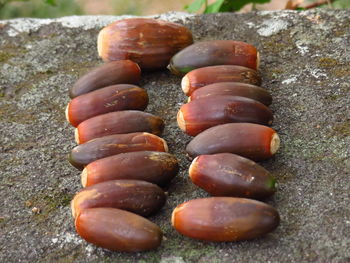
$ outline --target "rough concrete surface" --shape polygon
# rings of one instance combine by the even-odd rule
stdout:
[[[150,104],[147,111],[159,115],[165,119],[166,125],[164,136],[181,163],[181,172],[168,188],[169,196],[165,207],[150,219],[160,225],[164,232],[165,238],[160,248],[154,251],[133,254],[112,252],[98,248],[81,240],[74,230],[69,204],[73,195],[81,188],[79,172],[67,162],[66,155],[75,145],[73,141],[73,128],[65,121],[64,110],[69,100],[67,91],[77,78],[92,67],[101,63],[96,50],[96,36],[101,27],[121,17],[71,17],[52,20],[22,19],[0,22],[0,200],[0,262],[160,262],[165,263],[202,262],[350,262],[349,172],[350,168],[350,10],[317,10],[305,12],[286,11],[239,14],[188,15],[181,13],[161,14],[161,18],[184,24],[192,30],[195,40],[232,39],[246,41],[256,46],[261,52],[261,72],[263,80],[262,86],[271,92],[274,100],[272,106],[275,116],[273,127],[279,132],[282,142],[281,149],[274,158],[261,164],[278,179],[278,193],[266,202],[277,208],[281,216],[281,224],[275,231],[260,239],[234,243],[208,243],[196,241],[179,235],[170,225],[171,210],[178,204],[191,199],[208,195],[189,182],[187,171],[190,161],[185,157],[184,148],[191,138],[182,133],[176,123],[176,112],[186,99],[180,88],[180,77],[172,76],[168,71],[144,73],[141,85],[150,93]]]

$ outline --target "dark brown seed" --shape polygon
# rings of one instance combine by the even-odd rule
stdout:
[[[184,76],[181,83],[182,89],[187,96],[190,96],[194,90],[210,84],[222,82],[234,82],[245,83],[259,86],[261,83],[261,79],[259,75],[255,70],[248,68],[240,66],[230,65],[220,65],[218,66],[213,66],[195,69],[196,70],[191,71]]]
[[[193,43],[192,34],[187,28],[179,24],[148,18],[132,18],[117,21],[107,26],[101,30],[98,36],[98,51],[99,55],[104,61],[108,61],[124,59],[129,59],[134,61],[139,64],[142,69],[152,70],[166,67],[174,54],[185,47]]]
[[[189,98],[189,101],[208,97],[221,95],[236,96],[240,96],[245,97],[256,100],[268,106],[272,103],[272,98],[268,91],[260,87],[248,84],[235,82],[219,82],[221,83],[216,83],[205,86],[194,91]]]
[[[211,127],[227,123],[239,123],[243,122],[250,123],[255,123],[265,125],[272,125],[273,116],[272,111],[265,105],[257,101],[247,98],[236,96],[222,96],[216,96],[208,97],[192,101],[182,106],[179,111],[177,117],[178,126],[189,135],[194,136]]]
[[[189,175],[193,183],[202,188],[213,196],[224,196],[241,197],[257,199],[262,199],[270,196],[274,194],[276,190],[275,185],[275,180],[268,171],[253,161],[237,155],[228,153],[219,153],[221,154],[205,155],[200,155],[194,159],[189,169]]]
[[[206,130],[194,137],[190,143],[186,146],[186,151],[191,157],[195,157],[199,155],[222,153],[233,153],[250,159],[255,161],[259,161],[270,158],[278,149],[280,144],[280,140],[275,130],[269,127],[261,125],[248,123],[230,123],[213,127]]]
[[[88,142],[75,147],[71,152],[69,156],[69,162],[74,166],[79,169],[81,169],[88,164],[96,160],[104,158],[110,156],[122,153],[141,151],[154,151],[167,152],[168,148],[166,142],[161,138],[155,135],[148,133],[142,133],[119,134],[112,135],[99,138],[92,140]]]
[[[137,64],[129,60],[122,60],[118,61],[115,61],[103,64],[100,66],[95,68],[86,74],[79,78],[77,82],[70,88],[69,94],[71,98],[73,98],[92,91],[112,85],[119,84],[137,84],[141,77],[141,70]]]
[[[91,208],[82,211],[77,217],[75,221],[76,230],[80,236],[86,240],[86,241],[107,249],[124,252],[135,252],[149,250],[157,248],[161,244],[162,238],[162,231],[157,225],[142,217],[133,213],[114,208]]]
[[[97,116],[84,121],[78,125],[75,131],[75,139],[78,144],[84,143],[90,140],[101,137],[114,134],[123,134],[137,132],[147,132],[152,133],[156,135],[160,135],[164,128],[164,124],[163,120],[159,117],[146,112],[129,110],[125,111],[112,112]]]
[[[94,161],[86,166],[82,173],[81,180],[84,187],[111,180],[120,179],[127,179],[142,180],[156,184],[160,186],[164,186],[169,183],[178,172],[179,168],[178,162],[175,156],[165,152],[143,151],[138,152],[134,152],[119,154]]]
[[[164,191],[156,185],[154,184],[139,180],[111,180],[90,186],[83,189],[77,194],[75,196],[71,203],[72,214],[74,218],[84,209],[100,207],[107,207],[116,208],[129,211],[144,216],[148,216],[156,212],[165,204],[166,198]]]
[[[259,54],[254,46],[244,42],[231,40],[211,40],[209,41],[205,41],[197,42],[185,48],[179,52],[172,58],[168,67],[172,73],[179,75],[183,75],[194,69],[210,66],[219,65],[235,65],[247,67],[256,70],[259,65]]]
[[[213,197],[207,198],[192,200],[177,206],[172,213],[172,224],[177,231],[182,234],[191,238],[209,241],[220,242],[247,240],[260,237],[274,230],[279,224],[280,219],[277,211],[271,206],[261,202],[249,199],[228,197]]]
[[[124,84],[116,85],[110,86],[78,96],[71,100],[66,109],[66,119],[75,127],[82,122],[92,117],[110,112],[126,110],[143,110],[147,107],[148,101],[147,91],[134,85]]]

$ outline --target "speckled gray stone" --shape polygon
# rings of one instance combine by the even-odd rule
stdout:
[[[234,243],[204,243],[180,236],[170,225],[171,210],[178,204],[191,199],[208,195],[190,183],[186,171],[190,163],[183,152],[190,139],[177,128],[176,117],[177,110],[186,100],[180,88],[180,78],[172,75],[167,71],[143,74],[142,85],[149,93],[151,102],[147,110],[164,118],[166,123],[164,137],[168,142],[171,150],[181,161],[181,172],[168,189],[169,197],[166,205],[158,214],[150,218],[163,228],[165,238],[160,248],[155,251],[131,254],[112,252],[98,248],[80,239],[75,232],[69,206],[70,199],[81,188],[79,174],[66,160],[66,155],[74,145],[73,128],[65,121],[64,110],[68,100],[68,89],[80,75],[102,62],[97,58],[96,37],[101,27],[121,17],[70,17],[51,20],[24,19],[0,21],[0,200],[0,262],[160,262],[165,263],[202,262],[298,262],[350,262],[350,215],[349,211],[350,129],[350,10],[317,10],[305,12],[284,11],[240,14],[189,15],[182,13],[161,14],[162,18],[184,24],[191,29],[196,40],[221,39],[233,39],[246,41],[258,47],[261,53],[262,86],[271,92],[274,100],[272,106],[275,116],[273,127],[279,132],[282,142],[281,148],[276,157],[261,164],[272,172],[278,181],[278,191],[275,196],[266,201],[280,210],[281,225],[266,237],[250,241]]]

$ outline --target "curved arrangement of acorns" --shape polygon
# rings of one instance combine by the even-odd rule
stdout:
[[[215,197],[193,200],[178,206],[173,212],[172,223],[176,230],[185,235],[193,238],[212,241],[231,241],[254,238],[273,230],[278,225],[279,217],[275,209],[263,203],[246,198],[263,198],[274,194],[275,180],[266,170],[251,160],[259,161],[268,158],[276,152],[279,142],[277,133],[266,125],[272,124],[272,113],[267,106],[271,103],[271,95],[259,86],[260,78],[257,72],[259,57],[255,48],[248,44],[236,41],[212,41],[193,43],[191,32],[184,26],[160,20],[144,18],[133,18],[116,21],[102,29],[98,37],[98,54],[106,62],[80,78],[70,89],[71,100],[66,109],[66,118],[75,128],[75,138],[78,145],[70,153],[69,160],[72,165],[82,170],[81,181],[84,188],[72,199],[71,206],[77,232],[82,238],[98,246],[112,250],[132,252],[154,249],[160,245],[163,233],[159,227],[145,218],[159,211],[166,201],[166,195],[161,187],[166,186],[179,171],[178,160],[168,152],[167,144],[160,136],[164,127],[163,119],[144,111],[148,103],[147,92],[136,85],[141,77],[141,70],[146,71],[168,68],[177,75],[187,74],[182,78],[182,88],[189,97],[189,103],[182,106],[177,117],[180,128],[190,135],[196,136],[187,147],[186,152],[194,158],[189,173],[192,181]]]

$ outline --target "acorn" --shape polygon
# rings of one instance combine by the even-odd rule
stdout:
[[[198,89],[204,86],[215,83],[224,82],[234,82],[245,83],[259,86],[261,83],[261,78],[257,71],[252,69],[240,66],[230,65],[221,65],[217,66],[212,66],[200,68],[191,71],[185,75],[182,79],[181,84],[183,92],[188,96],[190,96],[194,90]]]
[[[261,161],[272,157],[278,150],[280,143],[279,137],[276,131],[269,127],[257,124],[247,123],[230,123],[213,127],[206,130],[194,137],[186,147],[186,152],[192,157],[197,157],[198,155],[202,155],[220,153],[231,153],[239,155],[255,161]]]
[[[174,155],[165,152],[145,151],[140,151],[136,152],[122,153],[97,160],[87,165],[81,175],[81,180],[83,187],[89,186],[106,181],[120,179],[124,179],[141,180],[156,184],[160,186],[165,186],[175,177],[179,170],[179,166],[178,161]]]
[[[115,111],[130,110],[145,110],[148,104],[148,95],[146,90],[134,85],[126,84],[121,84],[117,85],[114,85],[99,89],[76,97],[69,102],[66,109],[66,119],[75,127],[85,120],[103,114]]]
[[[172,226],[180,233],[191,238],[207,241],[220,242],[227,242],[254,239],[262,236],[272,231],[279,225],[280,219],[278,212],[271,206],[262,202],[244,198],[224,197],[211,197],[192,200],[179,205],[175,208],[172,214]]]
[[[189,169],[189,176],[193,183],[200,187],[213,196],[225,196],[240,197],[256,199],[262,199],[271,196],[276,192],[275,179],[266,169],[254,162],[246,158],[230,153],[218,153],[220,154],[206,155],[200,155],[194,159]]]
[[[76,217],[82,210],[90,208],[101,207],[107,207],[116,208],[129,211],[144,216],[148,216],[158,211],[165,203],[166,197],[164,191],[156,185],[151,183],[138,180],[113,180],[99,183],[85,188],[75,195],[71,203],[71,208],[73,217]]]
[[[192,136],[194,136],[211,127],[227,123],[237,123],[244,122],[255,123],[265,125],[271,125],[273,120],[273,115],[271,110],[263,104],[257,101],[247,98],[236,96],[213,96],[195,100],[183,105],[180,109],[177,115],[177,119],[178,125],[183,131]]]
[[[137,64],[132,61],[128,60],[121,60],[119,61],[115,61],[103,64],[93,69],[78,79],[72,87],[70,88],[69,93],[70,98],[74,98],[83,94],[89,93],[89,92],[112,85],[119,84],[137,84],[141,77],[141,69]]]
[[[122,153],[132,152],[139,151],[154,151],[167,152],[168,148],[167,144],[165,140],[153,134],[142,132],[138,132],[136,133],[120,134],[116,134],[102,137],[92,140],[78,146],[74,147],[69,155],[69,162],[78,169],[82,169],[91,162],[110,156]]]
[[[145,112],[139,111],[130,110],[124,111],[112,112],[96,116],[80,123],[75,130],[75,139],[78,144],[84,143],[90,140],[101,137],[114,134],[122,134],[138,132],[148,132],[156,135],[160,135],[164,128],[164,124],[163,120],[159,117]]]
[[[99,32],[97,45],[99,56],[105,61],[122,60],[129,59],[139,64],[142,69],[148,70],[152,70],[164,68],[168,65],[172,56],[180,50],[193,43],[193,39],[190,30],[183,26],[178,24],[156,19],[148,18],[131,18],[117,21],[105,27]]]
[[[272,102],[272,97],[269,92],[265,89],[257,86],[244,83],[232,82],[219,82],[202,87],[193,91],[191,95],[187,101],[191,101],[199,99],[208,97],[225,95],[226,96],[239,96],[248,98],[253,99],[262,103],[268,107]]]
[[[123,252],[139,252],[154,249],[160,246],[162,239],[162,231],[157,225],[146,219],[140,216],[130,212],[114,208],[106,208],[93,208],[82,210],[77,216],[75,220],[75,227],[78,234],[88,242],[106,249]]]
[[[212,40],[208,41],[203,41],[197,42],[185,48],[173,56],[168,67],[171,72],[177,75],[183,75],[194,69],[210,66],[219,65],[235,65],[242,66],[257,70],[259,66],[259,53],[254,46],[241,41],[227,40]]]

